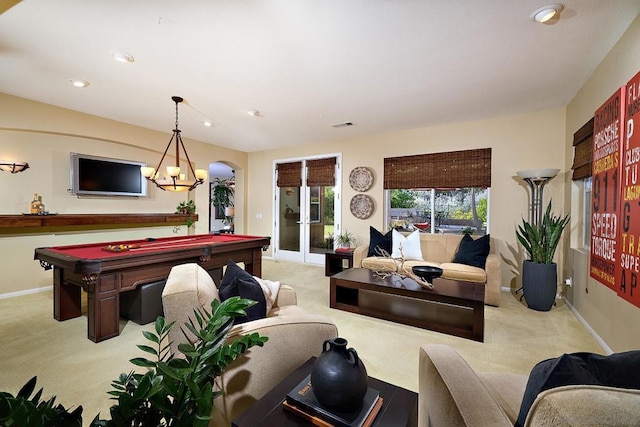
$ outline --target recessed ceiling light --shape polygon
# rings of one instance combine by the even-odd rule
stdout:
[[[127,63],[131,63],[135,62],[135,61],[134,57],[130,54],[129,53],[116,51],[112,55],[115,60],[120,62]]]
[[[75,87],[80,88],[84,88],[89,86],[89,82],[84,80],[78,79],[70,79],[71,84]]]
[[[534,11],[529,17],[535,22],[541,23],[545,23],[549,21],[559,15],[564,8],[563,4],[550,4]]]
[[[213,125],[214,124],[210,121],[204,121],[203,124],[205,127],[212,127]]]

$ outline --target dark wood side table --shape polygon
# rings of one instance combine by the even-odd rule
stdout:
[[[353,268],[353,251],[345,252],[340,252],[333,251],[325,253],[325,276],[331,276],[344,270],[345,266],[345,262],[348,266],[347,268]]]
[[[315,358],[311,358],[240,415],[232,421],[232,427],[265,426],[291,427],[296,426],[311,426],[311,422],[284,409],[282,403],[287,393],[292,389],[310,373]],[[369,386],[379,390],[384,403],[372,426],[378,427],[417,427],[418,397],[416,393],[371,377],[369,377]]]

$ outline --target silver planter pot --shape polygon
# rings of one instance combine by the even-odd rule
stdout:
[[[542,264],[524,260],[523,267],[522,284],[524,297],[529,308],[540,311],[549,311],[553,305],[555,301],[557,290],[557,266],[555,263],[549,264]]]

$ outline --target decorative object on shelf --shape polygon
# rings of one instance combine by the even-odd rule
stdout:
[[[14,161],[0,160],[0,170],[12,173],[16,173],[21,172],[29,168],[29,164],[26,162],[18,162]]]
[[[172,99],[175,103],[176,108],[175,121],[175,129],[159,163],[156,168],[148,167],[141,167],[141,172],[144,177],[155,184],[162,190],[178,192],[183,191],[190,191],[204,182],[208,175],[207,170],[201,169],[194,170],[186,150],[183,143],[178,125],[178,104],[183,102],[183,98],[173,95]],[[166,171],[168,176],[164,178],[160,179],[160,168],[171,145],[175,140],[175,166],[167,166]],[[185,156],[190,170],[193,177],[195,177],[193,181],[185,179],[185,174],[181,174],[180,163],[180,148],[181,146]]]
[[[196,210],[196,206],[193,200],[189,200],[188,202],[181,202],[177,205],[175,213],[180,214],[186,214],[191,215],[195,214]],[[186,221],[187,227],[191,227],[195,222],[190,216]]]
[[[516,231],[517,237],[530,258],[524,261],[523,266],[522,283],[523,295],[529,308],[540,311],[549,311],[554,303],[557,291],[557,265],[552,261],[564,229],[568,224],[570,219],[569,214],[562,218],[551,213],[551,201],[550,201],[541,222],[538,226],[527,222],[523,219]]]
[[[353,196],[350,202],[350,209],[352,214],[357,218],[362,219],[366,219],[370,217],[373,213],[374,207],[373,199],[367,195],[362,194],[358,194]]]
[[[343,338],[337,338],[325,341],[323,345],[323,351],[314,363],[311,372],[311,382],[313,391],[320,404],[328,409],[340,411],[347,411],[352,410],[359,405],[367,392],[368,386],[368,377],[366,369],[353,348],[347,348],[347,340]]]
[[[433,279],[440,277],[442,275],[443,271],[440,267],[428,266],[422,265],[424,266],[412,266],[412,272],[419,277],[427,281],[428,283],[433,284]]]
[[[368,168],[364,167],[355,167],[351,172],[349,176],[349,181],[351,188],[356,191],[360,191],[365,192],[370,189],[373,183],[373,177],[372,173]]]

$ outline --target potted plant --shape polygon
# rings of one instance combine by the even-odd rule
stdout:
[[[180,214],[186,214],[191,215],[195,214],[196,210],[196,206],[193,200],[189,200],[188,202],[181,202],[177,205],[175,213]],[[191,227],[194,223],[193,218],[189,216],[186,220],[187,227]]]
[[[334,241],[336,245],[336,249],[342,249],[344,250],[349,249],[356,244],[356,240],[355,236],[351,233],[345,230],[345,232],[343,233],[336,234]]]
[[[232,297],[221,303],[217,299],[212,302],[210,311],[203,308],[194,311],[196,322],[191,321],[185,325],[196,337],[193,343],[180,344],[179,349],[185,358],[174,358],[170,352],[167,336],[174,323],[166,324],[164,317],[158,317],[155,323],[155,332],[143,331],[143,335],[151,344],[137,346],[143,351],[152,355],[154,360],[142,358],[131,359],[131,363],[148,371],[122,374],[112,383],[113,389],[109,393],[116,402],[110,409],[111,420],[100,420],[97,415],[91,423],[90,427],[187,426],[206,427],[209,423],[210,414],[215,398],[224,392],[214,390],[214,380],[223,373],[227,366],[253,346],[261,346],[269,339],[256,333],[241,336],[228,343],[224,343],[232,326],[234,317],[246,315],[245,309],[256,303],[250,300]],[[82,426],[82,407],[78,406],[72,411],[61,405],[55,405],[55,397],[45,401],[42,397],[42,389],[33,394],[36,383],[36,376],[23,387],[15,397],[8,393],[0,392],[0,425],[31,426],[43,425],[57,427]]]
[[[547,208],[541,224],[537,226],[531,224],[523,219],[516,232],[518,239],[527,253],[529,258],[523,262],[522,284],[524,297],[529,308],[541,311],[549,311],[555,301],[557,289],[557,265],[552,261],[563,231],[570,219],[569,214],[562,218],[551,213],[551,200]]]

